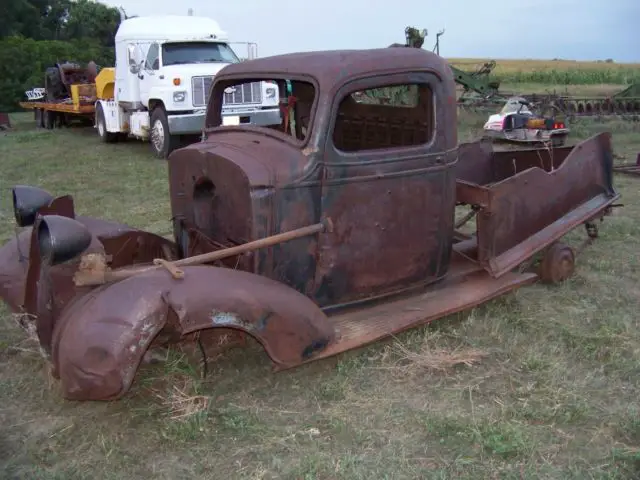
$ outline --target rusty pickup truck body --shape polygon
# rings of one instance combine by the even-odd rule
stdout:
[[[203,141],[171,153],[168,164],[174,240],[118,223],[77,215],[71,195],[54,196],[37,187],[17,186],[12,190],[16,220],[23,231],[0,249],[0,295],[35,331],[68,400],[115,400],[127,392],[146,351],[157,346],[200,342],[205,349],[245,335],[258,340],[278,370],[333,355],[479,304],[536,280],[561,282],[573,273],[576,251],[559,240],[572,229],[585,224],[589,237],[596,237],[597,226],[619,197],[612,184],[612,151],[610,134],[602,133],[571,147],[494,152],[486,141],[458,145],[455,84],[450,68],[440,56],[418,49],[377,49],[287,54],[225,66],[212,86]],[[255,80],[277,81],[281,93],[282,125],[222,125],[221,108],[225,94]],[[475,227],[465,233],[460,225],[475,216]],[[461,220],[455,214],[466,207],[471,213]],[[532,267],[538,253],[543,256],[540,266]]]

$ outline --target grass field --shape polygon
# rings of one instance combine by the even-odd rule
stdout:
[[[640,82],[640,64],[624,63],[610,63],[602,61],[542,60],[507,60],[497,59],[495,68],[491,75],[502,82],[511,83],[524,83],[569,85],[628,84]],[[452,58],[448,61],[453,65],[466,71],[473,71],[490,59],[474,59]]]
[[[76,403],[64,401],[34,343],[25,337],[5,308],[0,315],[0,478],[55,479],[423,479],[628,479],[640,477],[640,291],[637,284],[640,271],[640,181],[616,175],[615,180],[625,206],[601,225],[601,237],[579,257],[576,276],[562,286],[533,285],[480,307],[360,350],[275,375],[260,348],[231,351],[210,364],[208,379],[200,380],[199,371],[174,351],[164,363],[143,368],[127,398],[114,403]],[[12,116],[16,129],[0,136],[0,240],[4,242],[14,234],[9,187],[16,183],[38,185],[56,194],[73,193],[79,213],[118,220],[165,235],[171,232],[166,163],[152,158],[147,145],[136,142],[102,145],[93,129],[35,130],[28,114]],[[640,123],[604,123],[585,122],[572,125],[576,140],[606,129],[613,132],[617,161],[630,161],[640,149]],[[474,139],[485,118],[466,116],[460,128],[460,140]],[[440,369],[465,359],[477,362]]]

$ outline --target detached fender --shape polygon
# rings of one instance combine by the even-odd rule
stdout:
[[[32,228],[29,227],[12,238],[4,245],[0,249],[0,299],[7,303],[10,308],[13,312],[20,312],[24,297],[25,282],[29,263],[29,255],[31,232]]]
[[[305,296],[281,283],[251,273],[209,266],[184,267],[185,278],[174,280],[167,271],[158,270],[135,276],[94,290],[71,303],[62,314],[54,332],[52,357],[56,375],[60,378],[66,398],[80,400],[112,400],[120,397],[127,392],[144,354],[156,335],[162,330],[172,314],[182,335],[208,328],[232,328],[244,331],[260,343],[274,363],[281,367],[288,367],[300,364],[322,350],[334,340],[335,334],[332,325],[318,306]]]
[[[158,236],[115,222],[92,217],[78,216],[74,218],[84,225],[94,237],[98,239],[104,245],[106,253],[115,255],[113,268],[132,263],[134,259],[138,262],[150,261],[157,256],[162,256],[161,246],[171,250],[174,246],[172,242]],[[0,247],[0,299],[6,302],[14,312],[21,312],[25,293],[25,285],[29,264],[30,247],[32,226],[24,228],[19,234]]]

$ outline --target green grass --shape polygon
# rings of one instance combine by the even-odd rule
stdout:
[[[520,59],[497,59],[495,67],[492,72],[493,79],[506,83],[520,83],[571,85],[586,85],[609,84],[624,85],[640,82],[640,63],[618,63],[602,61],[546,60]],[[488,60],[476,59],[448,59],[451,64],[466,71],[474,71]]]
[[[523,479],[627,479],[640,477],[640,334],[638,329],[640,253],[638,247],[640,208],[638,179],[615,176],[625,207],[602,224],[600,238],[579,257],[577,275],[562,286],[532,285],[465,313],[454,315],[386,342],[282,373],[272,374],[266,355],[256,345],[227,352],[210,365],[209,377],[201,381],[199,368],[175,351],[166,361],[140,370],[130,394],[119,402],[81,403],[64,401],[41,356],[4,308],[0,325],[0,478],[69,479],[236,479]],[[78,213],[103,216],[163,234],[171,232],[166,164],[151,157],[148,145],[133,141],[115,145],[101,145],[93,129],[33,130],[28,114],[14,115],[15,130],[0,136],[0,240],[5,241],[14,234],[9,187],[16,183],[39,185],[57,194],[73,193]],[[585,121],[572,125],[575,136],[583,138],[603,129],[613,130],[617,159],[630,161],[640,149],[640,124]],[[472,348],[485,354],[477,363],[442,372],[426,368],[418,359],[449,355],[459,348]],[[485,118],[469,116],[461,119],[460,140],[474,139]],[[195,413],[179,419],[178,398],[190,397]],[[398,344],[416,355],[404,360]]]
[[[491,76],[496,80],[507,83],[530,83],[545,84],[578,85],[615,84],[625,85],[640,82],[640,68],[636,66],[628,68],[600,69],[577,68],[571,69],[556,69],[535,71],[519,71],[511,72],[507,71],[499,72]]]

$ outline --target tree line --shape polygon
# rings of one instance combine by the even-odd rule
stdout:
[[[113,66],[115,60],[114,43],[116,31],[120,22],[120,13],[118,9],[92,0],[11,0],[0,2],[0,111],[11,111],[19,108],[18,102],[25,99],[25,90],[44,86],[44,73],[46,68],[59,62],[70,61],[85,64],[91,60],[102,66]]]

